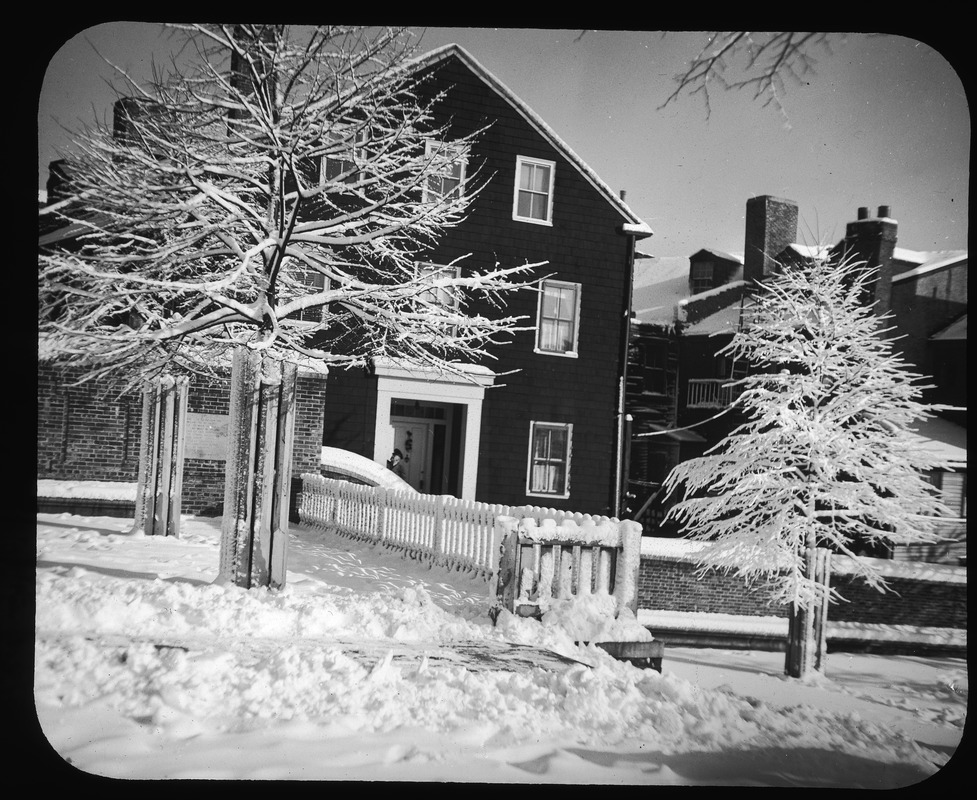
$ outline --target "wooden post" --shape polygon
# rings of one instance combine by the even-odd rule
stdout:
[[[297,371],[295,365],[264,361],[259,353],[242,348],[234,353],[231,383],[229,450],[226,471],[220,557],[220,579],[247,588],[254,586],[283,587],[286,581],[288,536],[288,497],[291,474],[291,447],[293,438]]]
[[[180,526],[185,425],[188,391],[188,379],[167,376],[148,383],[143,390],[142,426],[140,442],[140,456],[133,530],[149,535],[179,536]]]
[[[499,516],[495,523],[494,538],[498,545],[498,560],[489,583],[490,594],[495,597],[500,607],[513,613],[519,585],[518,562],[518,520],[513,517]]]

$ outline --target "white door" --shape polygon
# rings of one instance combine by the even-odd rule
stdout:
[[[431,493],[428,485],[430,453],[430,425],[423,422],[391,422],[394,434],[394,449],[399,449],[403,454],[405,465],[405,480],[418,491],[424,493]]]

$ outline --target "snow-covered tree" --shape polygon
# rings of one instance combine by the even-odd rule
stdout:
[[[171,67],[143,86],[123,73],[115,124],[101,123],[78,133],[65,167],[73,194],[45,211],[84,231],[73,248],[42,252],[39,272],[41,355],[84,366],[93,375],[121,368],[140,377],[178,368],[205,372],[229,364],[228,351],[241,344],[277,359],[299,359],[312,367],[359,366],[386,355],[444,369],[481,355],[487,341],[517,324],[513,318],[468,312],[471,302],[520,288],[529,266],[445,271],[434,277],[416,266],[444,229],[461,221],[481,185],[476,163],[466,164],[464,191],[452,183],[452,175],[468,156],[474,136],[449,139],[449,130],[436,124],[431,110],[442,97],[419,83],[410,62],[414,44],[408,30],[321,27],[296,29],[280,25],[173,25],[174,34],[187,40]]]
[[[817,608],[834,593],[815,577],[813,567],[816,547],[851,556],[855,571],[876,588],[885,590],[885,580],[875,565],[857,554],[858,545],[934,540],[934,517],[944,509],[924,472],[940,466],[910,433],[914,425],[933,411],[919,400],[923,386],[893,350],[884,318],[878,317],[864,298],[875,271],[847,260],[822,258],[809,265],[783,265],[777,275],[761,286],[744,311],[744,324],[721,352],[750,364],[750,375],[734,382],[746,421],[701,457],[679,464],[666,479],[665,488],[682,496],[667,516],[681,524],[687,536],[706,543],[699,559],[705,567],[730,571],[771,587],[774,598],[797,612]]]
[[[419,266],[446,229],[461,222],[484,182],[470,149],[479,132],[456,135],[435,111],[444,98],[413,59],[415,42],[409,30],[231,24],[170,25],[182,45],[168,68],[154,68],[153,80],[142,84],[122,71],[114,120],[78,132],[63,169],[69,180],[69,197],[44,210],[81,233],[67,246],[44,249],[39,258],[40,358],[82,367],[87,378],[114,372],[134,383],[175,373],[220,374],[236,363],[242,372],[232,383],[232,455],[228,463],[224,532],[233,539],[248,516],[247,553],[230,541],[231,558],[250,563],[284,553],[265,542],[260,560],[251,544],[256,527],[281,525],[266,515],[285,520],[282,501],[290,444],[274,432],[290,431],[296,364],[324,373],[331,368],[367,367],[379,358],[465,375],[464,365],[486,356],[486,347],[520,326],[520,319],[504,314],[505,294],[526,287],[535,265],[475,265],[435,272]]]

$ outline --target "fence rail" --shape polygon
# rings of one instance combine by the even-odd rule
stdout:
[[[467,569],[489,579],[497,571],[500,545],[496,531],[496,519],[502,516],[536,521],[551,520],[558,525],[568,521],[587,527],[619,522],[616,518],[578,513],[534,506],[512,506],[464,500],[449,496],[433,495],[361,485],[312,474],[303,474],[298,518],[305,524],[332,529],[350,537],[382,544],[405,552],[414,557],[452,568]]]

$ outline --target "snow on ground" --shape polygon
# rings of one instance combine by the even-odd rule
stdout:
[[[246,590],[216,582],[220,520],[185,516],[180,540],[129,534],[131,519],[37,514],[35,701],[40,727],[56,752],[83,773],[122,778],[306,779],[555,784],[634,784],[889,787],[913,785],[941,771],[962,739],[968,693],[966,659],[830,654],[826,675],[802,682],[783,677],[783,653],[666,647],[663,674],[616,661],[594,646],[577,646],[564,612],[538,622],[502,614],[496,627],[489,622],[486,583],[464,573],[447,572],[304,526],[295,526],[290,537],[288,584],[282,591]]]

